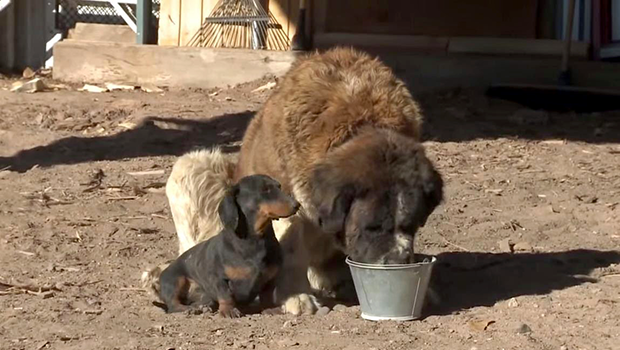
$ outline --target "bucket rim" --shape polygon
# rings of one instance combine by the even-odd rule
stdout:
[[[352,260],[348,255],[345,260],[345,261],[349,266],[354,267],[366,269],[384,270],[407,269],[418,267],[427,266],[431,266],[435,264],[437,260],[436,256],[427,256],[431,258],[429,262],[421,262],[405,264],[375,264],[363,263]]]

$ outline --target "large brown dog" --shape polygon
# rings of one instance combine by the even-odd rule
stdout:
[[[413,241],[415,233],[442,200],[443,192],[442,179],[426,156],[420,143],[421,119],[420,111],[403,82],[396,78],[388,67],[368,55],[352,49],[336,48],[321,54],[315,53],[299,59],[282,79],[278,87],[252,121],[246,132],[233,181],[251,174],[267,174],[281,183],[284,190],[292,193],[303,207],[297,215],[273,223],[275,232],[283,248],[284,264],[276,289],[276,296],[286,312],[297,314],[314,312],[319,305],[312,293],[312,289],[327,291],[339,297],[354,297],[350,274],[344,262],[344,254],[362,262],[401,263],[413,260]],[[222,170],[215,174],[222,178],[199,196],[210,201],[219,200],[213,193],[222,192],[221,185],[229,181],[228,172]],[[207,168],[228,169],[231,161],[215,151],[202,159]],[[203,202],[197,213],[207,220],[217,220],[217,215],[211,211],[217,204]],[[218,231],[203,232],[197,227],[188,240],[204,239]],[[193,193],[190,186],[179,185],[178,195]],[[169,196],[170,204],[180,201]]]

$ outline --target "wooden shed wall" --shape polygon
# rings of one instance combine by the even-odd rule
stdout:
[[[158,41],[159,45],[187,46],[194,35],[198,32],[205,17],[208,17],[217,5],[218,0],[161,0],[159,30],[159,37]],[[259,0],[264,9],[270,11],[271,13],[287,35],[291,39],[295,33],[295,28],[297,21],[299,5],[299,0]]]
[[[468,36],[479,36],[517,38],[536,38],[537,0],[442,0],[391,0],[387,1],[367,0],[340,0],[336,1],[314,0],[316,8],[315,19],[318,25],[317,31],[327,33],[333,32],[346,33],[402,35],[420,35],[449,37]]]
[[[48,7],[50,2],[43,0],[12,0],[0,13],[0,67],[6,69],[22,69],[26,67],[37,69],[45,65],[46,61],[51,55],[51,50],[45,47],[55,34],[53,13]]]

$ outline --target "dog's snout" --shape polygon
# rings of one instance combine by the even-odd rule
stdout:
[[[414,254],[413,248],[411,248],[403,251],[401,254],[400,260],[404,262],[402,263],[411,263],[413,262]]]

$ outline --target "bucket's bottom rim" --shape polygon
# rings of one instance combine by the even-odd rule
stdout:
[[[366,314],[362,312],[361,317],[366,320],[375,321],[382,321],[386,320],[399,321],[409,321],[418,319],[420,317],[412,316],[374,316]]]

